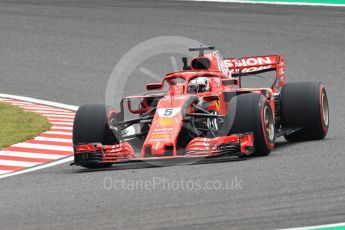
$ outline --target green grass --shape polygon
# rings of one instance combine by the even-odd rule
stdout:
[[[40,115],[36,113],[31,112],[27,112],[15,106],[10,105],[6,103],[0,103],[0,147],[4,147],[30,139],[36,136],[42,132],[47,131],[51,126],[47,118]]]

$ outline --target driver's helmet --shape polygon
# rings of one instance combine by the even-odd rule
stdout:
[[[206,77],[196,77],[189,82],[188,87],[188,93],[194,93],[205,92],[209,91],[209,85],[208,78]]]

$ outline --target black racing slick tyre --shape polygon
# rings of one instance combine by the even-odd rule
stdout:
[[[118,143],[113,133],[109,130],[109,126],[107,117],[106,113],[106,109],[104,104],[88,104],[80,107],[77,112],[74,120],[73,131],[73,144],[74,146],[85,143],[100,143],[104,145]],[[79,155],[74,155],[75,163],[83,167],[88,168],[100,168],[109,167],[113,164],[105,163],[90,163],[86,162],[80,163]]]
[[[287,141],[302,141],[323,139],[327,134],[329,126],[329,111],[328,100],[325,88],[320,82],[292,82],[290,83],[286,83],[282,89],[281,94],[281,100],[280,104],[281,108],[281,120],[283,128],[300,128],[299,130],[291,134],[284,136]]]
[[[247,93],[235,97],[231,99],[230,104],[230,113],[233,118],[233,123],[229,135],[234,134],[238,134],[250,132],[253,132],[254,136],[254,147],[255,151],[249,156],[265,156],[269,154],[274,147],[275,142],[274,121],[274,116],[270,105],[266,99],[261,94],[251,93]]]

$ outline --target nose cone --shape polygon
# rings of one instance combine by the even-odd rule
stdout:
[[[176,148],[177,142],[183,122],[183,111],[187,110],[191,103],[195,101],[195,96],[188,95],[180,95],[172,97],[171,96],[167,96],[160,100],[157,106],[155,115],[151,124],[149,132],[147,136],[143,145],[142,151],[142,155],[144,158],[150,156],[154,157],[167,156],[176,156]]]

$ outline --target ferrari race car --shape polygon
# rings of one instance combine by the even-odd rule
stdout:
[[[146,88],[149,93],[143,96],[132,96],[124,97],[121,101],[120,110],[109,108],[103,104],[89,104],[81,106],[76,113],[73,130],[74,164],[88,168],[97,168],[108,167],[117,163],[136,161],[144,161],[231,157],[265,156],[269,154],[274,147],[276,138],[283,136],[289,141],[298,141],[323,139],[327,133],[329,125],[329,111],[327,95],[323,84],[319,82],[297,82],[285,83],[284,57],[277,55],[223,59],[212,45],[211,47],[189,48],[191,52],[197,51],[198,55],[191,59],[183,58],[183,70],[164,75],[163,82],[147,84]],[[271,71],[275,72],[275,80],[270,88],[243,88],[241,82],[243,77]],[[125,113],[130,113],[135,118],[127,119]],[[164,92],[156,92],[165,88]]]

